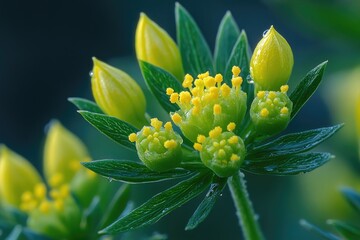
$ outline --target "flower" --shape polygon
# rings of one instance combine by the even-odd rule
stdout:
[[[102,110],[109,115],[117,117],[132,124],[137,127],[141,127],[146,123],[145,114],[145,110],[146,104],[145,97],[139,85],[127,74],[119,69],[113,67],[95,58],[93,58],[94,67],[93,65],[91,84],[92,82],[92,92],[95,100]]]
[[[135,44],[136,50],[136,55],[139,60],[148,62],[165,70],[174,75],[177,79],[182,80],[184,75],[180,52],[176,44],[168,34],[168,33],[149,18],[143,13],[141,13],[136,30]]]
[[[283,85],[287,83],[291,74],[294,61],[292,52],[291,48],[285,39],[277,32],[272,25],[269,30],[265,33],[263,37],[259,42],[256,47],[251,58],[250,65],[250,74],[255,84],[255,88],[256,92],[262,90],[272,90],[276,91]]]

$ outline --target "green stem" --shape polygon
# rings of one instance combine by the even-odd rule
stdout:
[[[228,183],[234,203],[237,210],[237,214],[239,221],[239,223],[242,229],[245,240],[263,240],[264,238],[257,220],[257,216],[255,214],[247,191],[243,174],[240,171],[236,174],[228,179]]]

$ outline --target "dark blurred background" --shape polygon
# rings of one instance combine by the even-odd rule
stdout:
[[[89,73],[92,67],[91,57],[95,56],[128,72],[144,87],[134,55],[134,35],[139,13],[143,11],[169,33],[175,39],[174,1],[164,0],[108,1],[35,1],[8,1],[0,0],[0,141],[27,158],[40,168],[45,125],[53,118],[57,118],[68,128],[83,139],[94,159],[114,157],[129,158],[130,153],[126,152],[97,132],[78,115],[74,107],[67,101],[68,97],[78,96],[92,99],[91,94]],[[273,0],[261,1],[209,0],[205,2],[182,0],[181,4],[192,14],[213,50],[218,25],[227,10],[231,11],[240,28],[246,30],[251,47],[254,48],[265,30],[272,24],[287,39],[294,52],[295,62],[290,88],[313,67],[326,60],[330,60],[323,85],[297,117],[291,125],[289,131],[301,130],[330,125],[334,122],[350,122],[349,134],[330,141],[322,149],[335,151],[339,158],[333,161],[344,167],[328,167],[303,176],[282,178],[272,177],[248,176],[250,193],[268,239],[317,239],[298,225],[299,218],[305,218],[320,225],[329,217],[352,218],[349,209],[339,207],[336,188],[329,188],[328,192],[315,192],[324,185],[335,186],[338,182],[359,186],[357,145],[354,133],[354,122],[351,118],[351,101],[347,99],[349,91],[356,89],[360,80],[354,72],[360,64],[360,3],[356,0],[291,1]],[[195,231],[184,233],[183,229],[196,204],[189,204],[145,231],[150,232],[157,230],[168,234],[170,239],[241,239],[232,203],[227,190],[210,217]],[[156,192],[151,188],[135,186],[134,191],[135,202],[139,204]],[[354,80],[339,98],[333,92],[339,92],[332,82],[345,81],[350,74]],[[148,102],[148,112],[160,114],[157,103]],[[349,117],[337,111],[349,107]],[[146,92],[149,101],[153,98]]]

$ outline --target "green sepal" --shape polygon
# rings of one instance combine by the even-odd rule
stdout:
[[[101,234],[111,234],[133,230],[153,224],[174,210],[197,196],[207,188],[211,182],[212,178],[212,174],[208,172],[200,173],[189,179],[181,182],[174,186],[156,195],[142,205],[135,209],[127,215],[119,219],[109,226],[99,232]]]
[[[153,94],[157,99],[161,105],[165,110],[167,112],[177,111],[180,108],[176,104],[172,104],[169,100],[169,96],[165,94],[167,88],[172,88],[175,92],[179,92],[183,89],[180,82],[171,74],[168,72],[147,62],[143,61],[139,61],[139,65],[141,69],[143,76],[148,87]]]
[[[83,118],[96,128],[102,133],[111,139],[119,144],[132,150],[136,151],[135,144],[129,141],[128,136],[132,133],[140,131],[135,127],[130,124],[119,119],[118,118],[102,114],[89,112],[87,111],[80,110],[78,111],[83,117]]]
[[[236,22],[232,15],[228,10],[222,19],[217,32],[215,47],[214,56],[214,61],[216,73],[220,73],[224,74],[227,62],[230,57],[232,50],[240,34],[240,32]]]
[[[268,140],[256,143],[248,148],[248,153],[246,158],[250,160],[256,160],[267,159],[270,157],[275,157],[288,155],[300,153],[305,152],[315,147],[324,141],[329,138],[339,130],[344,124],[339,124],[329,127],[320,128],[296,133],[292,133],[285,135],[279,137],[269,142]]]
[[[315,153],[304,153],[286,156],[282,156],[270,158],[262,160],[254,160],[256,161],[249,160],[245,160],[244,164],[240,167],[244,170],[256,174],[281,176],[292,175],[309,172],[321,166],[330,160],[333,156],[329,153]]]
[[[225,187],[227,182],[227,178],[221,178],[215,177],[210,187],[210,188],[205,197],[199,205],[189,220],[186,227],[185,226],[185,230],[192,230],[196,228],[199,224],[205,220],[210,213],[216,202]]]
[[[163,172],[159,173],[151,170],[143,164],[132,161],[126,160],[104,159],[106,160],[101,160],[86,162],[82,162],[82,166],[83,165],[93,171],[112,180],[115,180],[132,184],[147,183],[156,182],[189,176],[193,173],[188,170],[178,168]]]
[[[90,112],[103,114],[104,113],[96,103],[92,101],[86,99],[74,97],[70,98],[68,98],[68,101],[72,103],[80,110],[88,111]]]
[[[208,45],[205,40],[199,28],[194,20],[188,12],[178,3],[176,3],[175,10],[177,40],[179,47],[185,73],[188,73],[195,77],[199,74],[210,70],[210,74],[214,74],[214,69],[212,59],[211,52]]]
[[[323,74],[327,64],[327,60],[317,66],[313,69],[307,73],[307,74],[301,81],[290,95],[289,97],[290,99],[293,103],[293,108],[291,114],[291,119],[293,119],[298,112],[313,94],[319,85],[322,79]]]

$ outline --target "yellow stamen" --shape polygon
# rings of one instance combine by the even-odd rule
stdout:
[[[49,212],[51,207],[51,206],[49,202],[45,200],[46,201],[42,201],[39,207],[40,212],[45,214]]]
[[[34,190],[34,194],[37,199],[44,199],[46,196],[46,188],[45,184],[41,183],[37,184],[36,183]]]
[[[179,95],[179,94],[175,92],[171,94],[170,97],[170,102],[172,103],[176,103],[178,101]]]
[[[149,126],[148,128],[147,126],[143,128],[142,134],[146,137],[150,135],[151,134],[151,130]]]
[[[234,122],[230,122],[227,126],[227,130],[230,131],[232,131],[236,128],[236,124]]]
[[[173,92],[174,94],[174,89],[170,88],[167,88],[166,90],[166,94],[170,96]]]
[[[224,139],[223,138],[220,142],[220,146],[224,147],[226,144],[226,140]]]
[[[171,122],[166,122],[164,126],[165,130],[170,131],[173,129],[172,126]]]
[[[201,79],[196,79],[194,82],[195,86],[200,88],[204,87],[204,81]]]
[[[269,112],[267,108],[263,108],[262,110],[261,108],[260,115],[262,117],[267,117],[269,114]]]
[[[220,89],[223,97],[227,97],[230,93],[231,92],[231,88],[225,83],[221,85]]]
[[[150,125],[155,128],[156,131],[159,131],[162,126],[163,122],[159,120],[156,118],[152,118],[150,121]]]
[[[233,144],[237,144],[238,142],[238,137],[237,136],[233,136],[228,139],[228,143]]]
[[[194,108],[192,110],[192,114],[194,115],[198,115],[199,114],[201,109],[200,106],[194,106]]]
[[[224,149],[219,149],[218,152],[218,157],[223,158],[226,156],[226,153]]]
[[[276,95],[277,94],[273,91],[270,91],[268,95],[268,98],[272,99],[271,100],[275,99]]]
[[[265,95],[265,91],[259,91],[257,94],[258,99],[259,98],[263,98]]]
[[[131,133],[128,137],[129,141],[132,142],[136,142],[137,140],[137,134],[135,133]]]
[[[189,92],[187,91],[182,91],[180,94],[180,103],[185,104],[189,104],[191,100],[191,96]]]
[[[219,88],[215,87],[210,87],[209,89],[210,95],[212,99],[217,99],[219,94]]]
[[[182,85],[184,88],[190,88],[192,86],[193,78],[190,74],[186,74],[183,82]]]
[[[193,147],[194,147],[195,150],[200,151],[202,150],[202,145],[199,143],[194,143]]]
[[[209,71],[206,72],[198,75],[198,77],[199,79],[203,79],[209,76]]]
[[[194,87],[191,91],[192,95],[196,97],[199,96],[200,92],[200,88],[198,87]]]
[[[206,139],[207,138],[203,135],[199,134],[197,137],[197,142],[202,143],[204,143]]]
[[[241,86],[241,85],[243,81],[242,77],[235,77],[231,79],[232,83],[232,86],[237,88],[237,87]]]
[[[178,113],[174,113],[171,117],[172,121],[176,124],[177,124],[181,123],[182,119],[180,115]]]
[[[234,154],[232,154],[230,158],[231,161],[236,161],[240,160],[240,157],[238,155]]]
[[[205,87],[207,88],[214,87],[216,83],[215,78],[211,77],[206,77],[204,80]]]
[[[233,66],[232,69],[233,77],[238,77],[241,71],[241,69],[237,66]]]
[[[289,111],[287,107],[283,107],[280,111],[281,114],[285,114],[284,115],[289,113]]]
[[[192,99],[191,102],[194,106],[200,106],[201,102],[200,98],[198,97],[196,97]]]
[[[219,136],[222,132],[222,128],[218,126],[216,127],[212,130],[209,132],[209,137],[211,138],[215,138]]]
[[[217,142],[213,142],[213,147],[218,148],[220,144]]]
[[[173,139],[169,140],[168,140],[164,142],[164,147],[167,149],[171,149],[176,147],[177,146],[177,142]]]
[[[280,88],[280,89],[282,93],[286,93],[288,91],[289,87],[288,85],[282,85]]]
[[[216,83],[221,83],[223,80],[223,76],[221,74],[217,74],[216,73],[215,78]]]
[[[222,109],[221,106],[222,105],[216,104],[215,104],[213,108],[213,113],[214,115],[218,115],[221,114]]]

